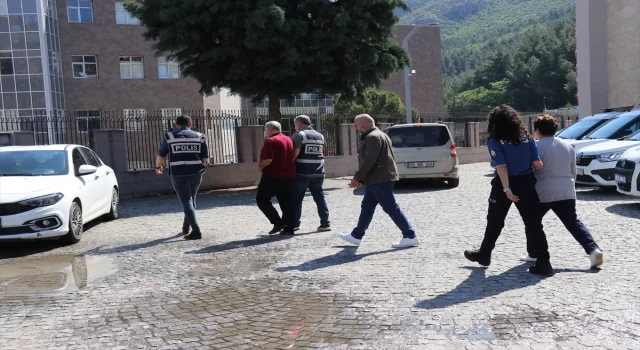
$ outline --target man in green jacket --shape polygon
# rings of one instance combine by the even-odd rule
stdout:
[[[393,190],[395,182],[399,180],[398,171],[395,161],[391,141],[387,135],[376,127],[374,119],[365,113],[356,117],[354,123],[357,131],[361,132],[362,145],[358,156],[359,168],[351,182],[350,187],[357,188],[364,186],[365,192],[361,207],[361,211],[357,227],[350,233],[337,233],[338,237],[354,245],[359,245],[372,219],[376,208],[379,204],[385,212],[389,215],[396,225],[402,232],[403,238],[398,242],[391,245],[395,248],[405,248],[419,245],[419,241],[408,220],[397,203]]]

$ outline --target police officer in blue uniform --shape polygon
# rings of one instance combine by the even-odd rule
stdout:
[[[294,215],[293,222],[297,224],[294,230],[299,229],[303,199],[308,188],[317,207],[318,214],[320,218],[320,226],[316,229],[319,231],[330,231],[329,210],[324,196],[323,185],[325,177],[325,172],[323,150],[325,140],[322,134],[312,128],[310,118],[305,115],[300,115],[294,119],[294,124],[297,132],[292,136],[295,152],[296,178],[294,193],[293,214]]]
[[[172,185],[183,207],[185,216],[183,222],[182,233],[187,240],[193,240],[202,239],[201,230],[196,218],[196,196],[205,171],[205,166],[209,157],[209,153],[205,135],[192,130],[192,118],[183,114],[177,118],[176,123],[177,128],[166,133],[158,152],[156,162],[156,173],[162,176],[167,156],[169,156],[169,162]]]
[[[533,169],[541,169],[543,165],[541,161],[535,141],[528,135],[518,114],[514,109],[506,105],[499,105],[489,115],[489,123],[488,130],[490,137],[488,144],[492,164],[496,169],[489,200],[489,205],[485,235],[480,249],[464,251],[464,255],[469,260],[484,266],[489,266],[491,262],[491,255],[497,240],[504,226],[504,222],[512,203],[516,205],[526,227],[528,252],[535,255],[538,259],[535,265],[529,268],[529,272],[536,274],[548,276],[553,274],[546,237],[542,225],[542,218],[539,208],[539,200],[535,186],[536,180]]]

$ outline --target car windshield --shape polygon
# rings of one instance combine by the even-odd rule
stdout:
[[[66,151],[62,150],[56,150],[34,151],[8,151],[0,152],[0,176],[46,176],[65,175],[69,173]]]
[[[638,131],[632,135],[631,134],[629,138],[627,139],[629,140],[636,141],[640,141],[640,131]]]
[[[420,126],[418,125],[414,127],[406,127],[388,128],[388,134],[391,139],[393,148],[429,147],[443,146],[449,142],[450,138],[448,131],[444,126]]]
[[[555,136],[566,139],[577,139],[583,137],[589,130],[595,126],[600,123],[607,122],[607,120],[599,119],[583,119],[568,127]]]
[[[622,128],[633,121],[638,118],[638,115],[633,115],[629,116],[622,116],[615,119],[605,124],[597,129],[591,133],[585,138],[589,139],[605,139],[618,138]]]

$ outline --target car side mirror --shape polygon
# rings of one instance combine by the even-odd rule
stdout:
[[[94,166],[90,165],[81,165],[78,170],[77,173],[79,175],[88,175],[97,172],[98,168]]]

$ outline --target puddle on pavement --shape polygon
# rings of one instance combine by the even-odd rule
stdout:
[[[197,292],[198,287],[189,288],[196,293],[174,303],[164,303],[156,305],[131,305],[120,310],[117,316],[124,322],[131,324],[149,323],[156,324],[159,320],[170,325],[171,339],[177,341],[193,337],[212,336],[219,341],[216,346],[234,346],[247,345],[253,348],[305,348],[313,344],[325,346],[338,346],[369,338],[377,328],[372,312],[364,312],[365,302],[358,301],[341,294],[325,294],[307,291],[295,291],[278,288],[275,281],[268,279],[261,279],[233,287],[226,286],[207,293]],[[190,327],[181,327],[187,323]]]
[[[111,258],[103,256],[71,255],[51,255],[38,258],[22,259],[0,264],[0,297],[14,296],[31,297],[50,296],[76,292],[85,288],[97,279],[113,274],[116,270],[116,266]]]
[[[526,333],[534,331],[539,327],[544,327],[549,328],[552,323],[560,320],[559,316],[555,314],[532,308],[516,308],[513,313],[493,315],[488,320],[476,323],[470,328],[463,331],[455,332],[458,337],[465,338],[473,341],[492,340],[512,340],[520,338],[519,333]]]

